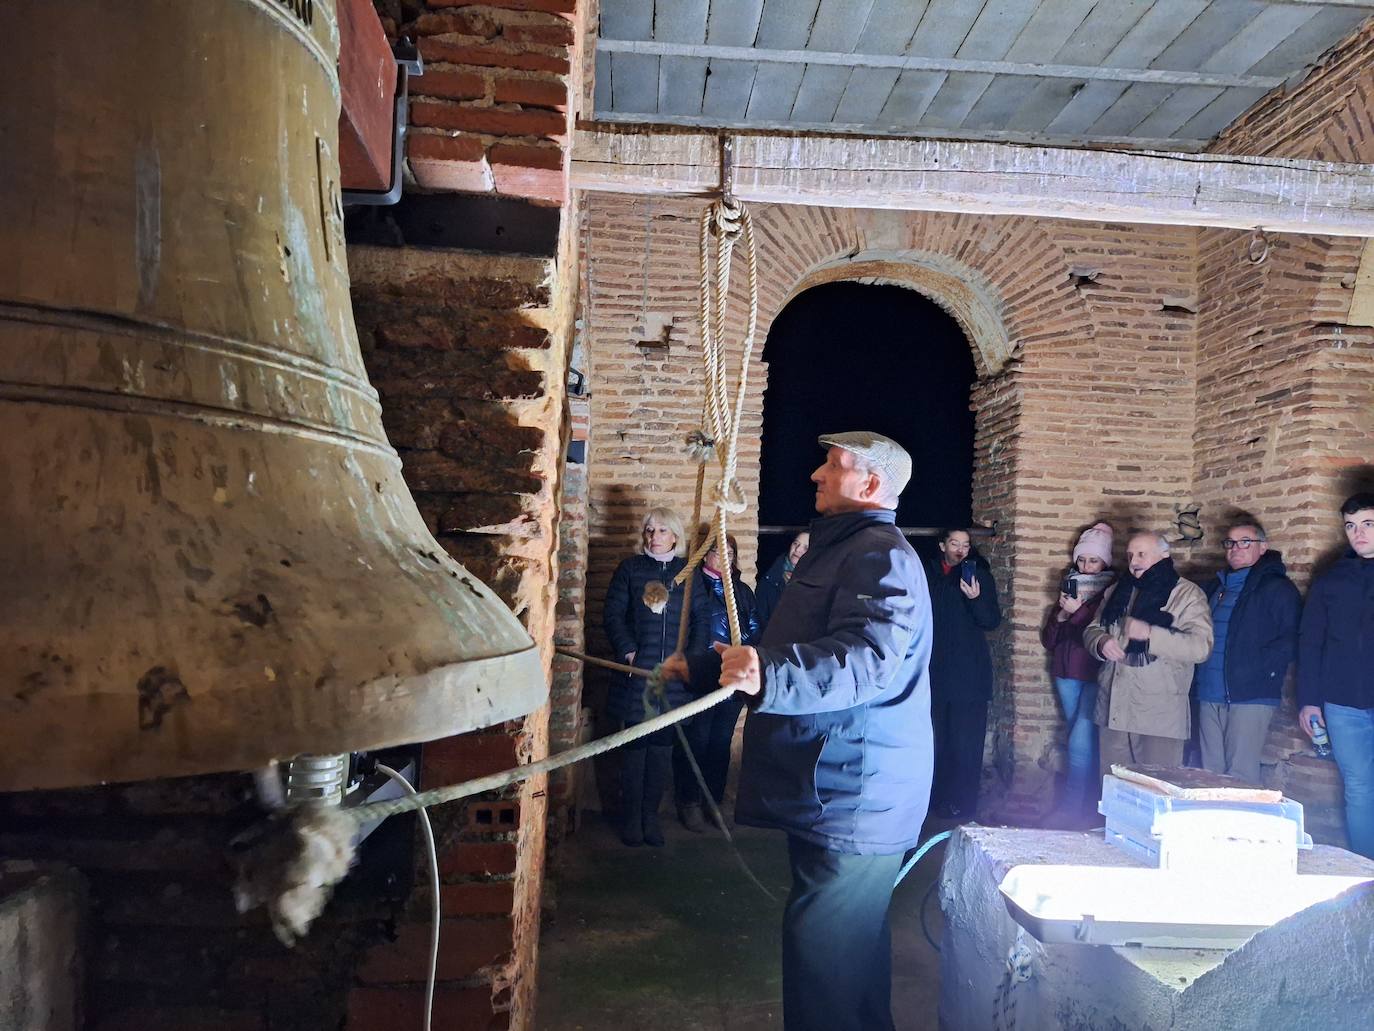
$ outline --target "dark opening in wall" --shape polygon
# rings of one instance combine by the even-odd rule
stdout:
[[[760,525],[804,525],[814,517],[814,486],[808,478],[824,457],[815,439],[823,433],[867,428],[887,435],[901,443],[913,456],[914,479],[904,492],[897,513],[899,526],[966,525],[970,522],[974,427],[969,391],[977,376],[970,345],[958,323],[935,303],[915,291],[898,286],[833,283],[807,290],[791,301],[773,322],[763,351],[768,367],[761,450]],[[765,569],[786,546],[787,537],[760,535],[758,569]],[[924,556],[933,553],[933,541],[912,541]]]

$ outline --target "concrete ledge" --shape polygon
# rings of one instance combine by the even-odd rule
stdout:
[[[1274,925],[1234,951],[1042,945],[1016,924],[1006,910],[997,887],[1011,867],[1029,863],[1076,864],[1104,867],[1139,865],[1103,841],[1101,834],[969,826],[958,829],[950,842],[941,875],[940,898],[946,921],[941,958],[940,1028],[950,1031],[980,1031],[994,1025],[993,1009],[1006,976],[1008,955],[1019,945],[1029,959],[1031,978],[1012,987],[1017,1031],[1064,1029],[1168,1028],[1172,1031],[1215,1031],[1219,1028],[1320,1026],[1331,1031],[1368,1029],[1374,1000],[1374,886],[1361,887]],[[1321,846],[1299,854],[1299,874],[1374,875],[1374,863],[1341,849]]]
[[[80,1025],[80,936],[85,906],[85,885],[77,871],[63,866],[15,860],[0,862],[0,1027],[8,1031],[75,1031]]]

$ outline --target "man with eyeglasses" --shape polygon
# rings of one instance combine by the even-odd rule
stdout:
[[[1214,642],[1210,656],[1196,668],[1194,683],[1198,699],[1199,740],[1204,768],[1210,771],[1232,775],[1254,785],[1260,785],[1260,758],[1274,712],[1279,704],[1283,682],[1296,653],[1301,596],[1288,576],[1279,551],[1270,549],[1264,529],[1254,517],[1246,516],[1231,523],[1222,542],[1227,566],[1204,586],[1212,614]]]
[[[1339,509],[1350,550],[1311,585],[1300,626],[1298,656],[1299,723],[1310,736],[1314,735],[1313,722],[1326,727],[1343,782],[1348,837],[1352,851],[1374,859],[1374,493],[1364,492],[1350,496]]]

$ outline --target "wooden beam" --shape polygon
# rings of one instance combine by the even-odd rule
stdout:
[[[1323,235],[1374,237],[1374,166],[1239,156],[1086,150],[972,142],[785,135],[739,135],[734,137],[734,193],[751,202],[875,209],[924,210],[1036,216],[1099,221],[1210,226]],[[719,136],[711,133],[641,133],[580,129],[572,149],[572,186],[581,190],[654,195],[710,195],[719,188]]]
[[[816,50],[783,50],[751,47],[677,43],[660,41],[607,38],[603,36],[596,42],[599,52],[664,57],[686,57],[776,64],[831,65],[849,68],[863,68],[1012,75],[1017,76],[1136,82],[1160,84],[1270,89],[1284,83],[1284,76],[1256,76],[1161,69],[1063,65],[1041,63],[862,53],[845,53]]]

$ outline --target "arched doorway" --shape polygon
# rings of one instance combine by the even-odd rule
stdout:
[[[912,454],[915,473],[898,506],[899,526],[967,525],[971,522],[974,422],[969,393],[978,375],[971,346],[959,324],[944,309],[920,293],[902,286],[833,282],[806,289],[791,300],[772,322],[762,355],[769,371],[764,399],[759,498],[760,526],[803,526],[814,516],[811,474],[822,458],[815,439],[822,433],[855,429],[873,429],[896,439]],[[760,535],[758,566],[763,571],[787,545],[786,535]],[[923,555],[930,555],[934,543],[920,537],[912,542]]]

